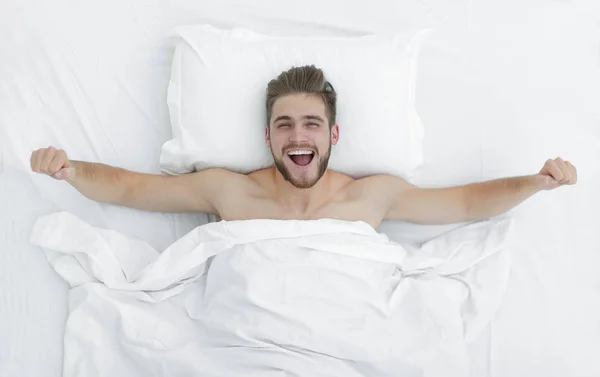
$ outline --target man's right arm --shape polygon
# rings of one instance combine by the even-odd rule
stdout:
[[[31,167],[34,172],[45,174],[59,180],[65,180],[88,198],[96,201],[124,206],[142,210],[166,212],[201,212],[217,214],[218,203],[228,187],[235,187],[238,180],[242,181],[246,176],[238,174],[222,169],[209,169],[199,172],[176,176],[169,176],[139,173],[99,163],[92,163],[77,161],[70,161],[64,151],[50,147],[34,151],[31,157]]]

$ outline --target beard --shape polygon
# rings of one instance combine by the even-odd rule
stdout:
[[[283,153],[281,158],[276,158],[271,148],[271,150],[276,168],[280,172],[284,179],[297,188],[302,189],[307,189],[312,187],[319,181],[326,171],[332,148],[330,144],[326,153],[322,156],[317,156],[317,152],[315,149],[315,155],[312,159],[316,159],[317,167],[317,175],[312,179],[305,177],[298,178],[294,177],[292,173],[285,164],[284,159],[287,154]]]

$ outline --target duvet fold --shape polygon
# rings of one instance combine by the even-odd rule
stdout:
[[[198,227],[160,253],[144,242],[127,237],[117,232],[93,227],[66,212],[39,217],[32,232],[30,242],[42,247],[52,267],[69,285],[69,315],[65,331],[64,376],[245,376],[357,376],[468,376],[467,344],[487,325],[502,300],[510,264],[510,220],[497,220],[472,224],[447,233],[418,247],[394,243],[365,223],[334,220],[263,220],[223,221]]]

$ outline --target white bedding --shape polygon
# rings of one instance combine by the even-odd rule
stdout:
[[[509,220],[471,225],[431,241],[418,249],[394,243],[365,223],[326,219],[310,221],[270,220],[223,221],[198,227],[160,253],[144,242],[128,238],[114,231],[94,228],[65,212],[41,217],[34,226],[31,242],[42,247],[55,271],[69,283],[69,315],[65,332],[64,377],[177,375],[190,376],[370,376],[467,376],[470,364],[465,342],[476,338],[498,308],[505,289],[510,263]]]
[[[438,31],[429,38],[420,56],[417,105],[425,126],[425,163],[414,182],[424,186],[445,186],[509,175],[530,174],[540,168],[546,158],[562,155],[578,165],[580,185],[537,195],[512,212],[516,245],[506,294],[494,319],[469,348],[472,377],[568,376],[595,377],[600,375],[600,273],[600,242],[598,237],[600,205],[600,151],[598,46],[600,37],[600,3],[594,0],[552,1],[541,0],[488,2],[430,0],[401,2],[381,0],[370,1],[368,18],[363,3],[336,1],[294,3],[266,0],[249,3],[241,0],[199,1],[108,0],[101,2],[76,3],[65,0],[8,0],[0,4],[0,288],[0,376],[60,377],[67,310],[67,288],[45,259],[42,250],[27,241],[36,217],[57,211],[69,211],[93,226],[105,227],[142,240],[160,251],[208,219],[205,215],[149,213],[93,203],[68,186],[28,172],[28,157],[32,149],[52,144],[66,149],[72,158],[102,162],[144,172],[158,172],[160,146],[169,138],[166,92],[172,49],[164,35],[175,25],[205,21],[222,26],[242,26],[265,32],[300,33],[354,33],[432,27]],[[398,241],[419,243],[456,226],[426,227],[400,223],[384,223],[379,229]]]

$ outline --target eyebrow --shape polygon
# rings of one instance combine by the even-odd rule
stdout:
[[[303,117],[303,119],[312,120],[316,120],[320,121],[324,123],[325,121],[320,116],[316,115],[307,115]]]
[[[274,121],[273,122],[275,123],[281,120],[289,120],[287,121],[291,120],[291,117],[286,115],[284,115],[276,117]]]
[[[317,115],[306,115],[302,117],[302,119],[309,120],[316,120],[320,121],[324,123],[325,122],[323,118]],[[282,115],[275,118],[274,123],[283,120],[291,121],[292,119],[290,116],[286,115]]]

